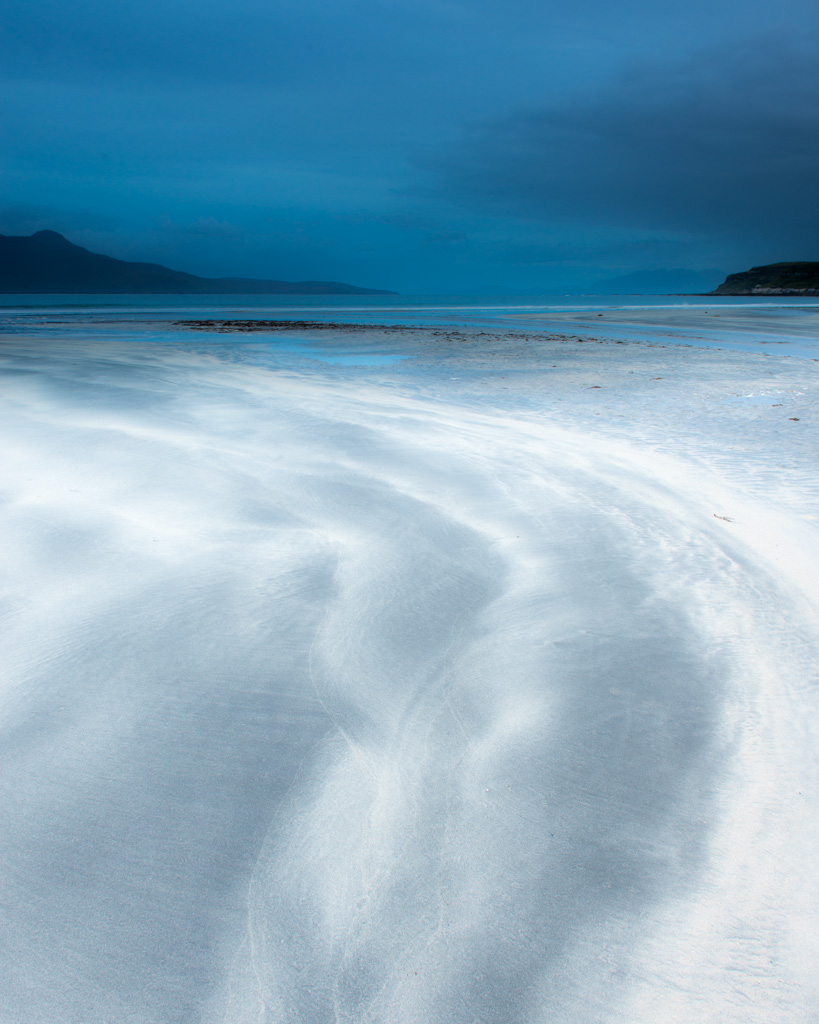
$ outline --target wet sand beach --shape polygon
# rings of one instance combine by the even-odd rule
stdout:
[[[819,363],[809,354],[791,357],[600,335],[470,325],[362,331],[304,322],[283,333],[225,328],[234,317],[181,316],[120,326],[8,327],[0,339],[3,546],[0,877],[2,1021],[39,1023],[410,1024],[809,1022],[819,1013],[816,864],[819,857],[819,494],[816,422]]]

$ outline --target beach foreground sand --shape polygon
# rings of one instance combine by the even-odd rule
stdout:
[[[815,419],[818,361],[511,333],[308,334],[274,350],[175,331],[160,344],[89,337],[38,342],[8,334],[2,341],[3,577],[0,882],[3,1022],[143,1022],[473,1024],[581,1022],[810,1022],[819,1015],[819,704],[819,515]]]

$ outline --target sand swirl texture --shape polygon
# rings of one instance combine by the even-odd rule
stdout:
[[[4,907],[2,1002],[8,1022],[222,1021],[226,1024],[507,1024],[511,1022],[808,1021],[817,832],[803,801],[816,799],[816,717],[809,683],[817,626],[807,601],[753,540],[713,517],[709,477],[616,439],[586,435],[538,416],[452,405],[409,388],[267,370],[174,350],[145,352],[127,346],[113,352],[11,351],[4,377],[4,697],[0,725],[3,755],[0,893]]]

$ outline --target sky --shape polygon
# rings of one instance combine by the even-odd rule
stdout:
[[[411,293],[555,293],[593,289],[597,281],[628,273],[682,268],[715,276],[782,259],[819,259],[819,9],[814,0],[690,0],[687,4],[642,0],[560,0],[140,0],[139,5],[103,0],[5,0],[2,13],[0,233],[20,235],[48,227],[93,250],[208,275],[335,280]]]

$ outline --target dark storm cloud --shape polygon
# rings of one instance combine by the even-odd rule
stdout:
[[[115,4],[94,0],[78,0],[70,5],[49,0],[7,0],[3,17],[5,38],[12,40],[4,73],[85,81],[100,77],[214,81],[234,80],[289,81],[321,72],[330,57],[333,67],[358,56],[348,48],[332,45],[345,21],[328,9],[318,21],[311,4],[263,3],[241,0],[232,4],[178,0],[174,4],[146,0],[139,4]]]
[[[816,244],[819,222],[819,82],[815,54],[775,40],[752,44],[732,53],[716,49],[675,65],[645,65],[618,76],[608,88],[531,108],[479,128],[442,168],[446,192],[470,204],[480,202],[494,210],[553,221],[582,221],[709,234],[777,237],[783,246]]]
[[[209,87],[217,83],[238,82],[300,90],[305,87],[324,89],[328,103],[341,96],[376,89],[382,98],[395,102],[416,95],[428,96],[446,82],[454,92],[461,80],[469,93],[481,89],[475,75],[467,73],[477,59],[488,58],[501,37],[505,46],[531,33],[533,17],[541,30],[555,20],[550,13],[522,0],[510,0],[502,14],[491,4],[426,1],[385,3],[381,0],[231,0],[143,0],[138,4],[112,3],[108,0],[77,0],[69,5],[59,0],[5,0],[0,15],[3,36],[8,43],[0,75],[44,80],[143,82]],[[506,77],[515,78],[515,66],[507,70]],[[490,69],[497,85],[498,68]],[[584,0],[595,8],[600,0]]]
[[[0,231],[62,230],[84,245],[122,257],[153,260],[204,274],[348,279],[403,291],[470,287],[476,279],[538,289],[575,267],[560,287],[644,266],[724,266],[815,252],[817,95],[815,42],[819,8],[810,0],[690,0],[684,5],[644,0],[503,0],[142,0],[138,5],[96,0],[6,0],[0,7],[0,101],[5,212],[0,209]],[[738,31],[765,35],[766,45],[736,47]],[[713,51],[695,61],[706,39]]]

